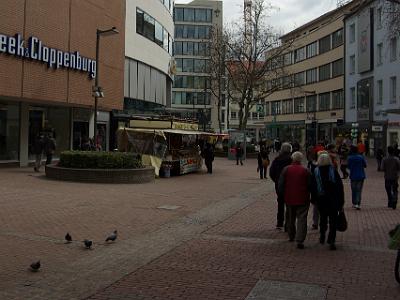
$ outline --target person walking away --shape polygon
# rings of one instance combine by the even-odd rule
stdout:
[[[284,168],[279,179],[278,189],[279,193],[284,199],[287,208],[288,214],[287,226],[288,228],[289,241],[293,241],[296,240],[298,249],[304,249],[304,243],[307,233],[307,217],[310,204],[310,199],[312,184],[312,180],[311,173],[306,168],[302,166],[303,154],[300,152],[296,152],[292,154],[292,164]]]
[[[280,154],[274,159],[270,167],[269,174],[270,177],[275,184],[275,191],[276,189],[278,207],[277,214],[277,221],[276,228],[281,230],[284,225],[285,217],[285,204],[284,199],[279,193],[278,188],[279,180],[281,173],[284,168],[292,163],[292,160],[290,155],[292,151],[292,146],[288,143],[283,143],[280,150]],[[285,228],[286,230],[286,225]]]
[[[204,154],[203,154],[205,162],[205,164],[207,168],[207,173],[212,174],[212,165],[214,158],[214,154],[213,149],[210,143],[208,143],[207,142],[206,147],[204,150]]]
[[[350,153],[348,160],[348,167],[350,171],[350,175],[352,195],[352,200],[353,208],[360,209],[363,184],[366,177],[365,173],[365,169],[367,166],[366,161],[363,155],[358,153],[358,146],[351,146]]]
[[[395,155],[395,149],[391,146],[387,147],[388,156],[383,159],[382,164],[382,170],[384,171],[385,183],[385,188],[387,193],[388,199],[388,208],[396,209],[397,205],[398,197],[398,183],[400,168],[400,160]]]
[[[340,160],[340,169],[342,173],[343,177],[343,179],[347,179],[349,175],[347,171],[348,163],[347,161],[349,153],[349,150],[345,142],[343,142],[340,146],[338,150],[338,152]]]
[[[338,167],[338,156],[335,150],[335,145],[331,144],[330,143],[327,147],[327,150],[329,154],[330,159],[331,157],[332,164],[335,168],[337,171]]]
[[[260,151],[258,154],[258,167],[257,169],[260,175],[260,179],[266,179],[267,177],[267,169],[269,165],[270,161],[269,162],[268,152],[265,147],[266,146],[261,146]]]
[[[382,169],[381,167],[382,165],[382,161],[384,157],[384,153],[382,149],[380,148],[379,148],[376,153],[377,169],[378,172],[383,170]],[[394,150],[393,148],[393,152],[394,153]],[[393,156],[395,155],[393,154]]]
[[[319,222],[319,217],[320,217],[318,208],[314,202],[313,204],[313,208],[312,225],[312,229],[317,231]],[[314,171],[316,168],[318,164],[317,161],[318,156],[314,151],[309,158],[312,161],[309,161],[307,168],[310,172],[313,176],[314,175]]]
[[[293,153],[296,152],[300,151],[300,143],[299,145],[298,141],[294,141],[292,145],[292,151]]]
[[[51,164],[53,156],[55,152],[56,148],[56,142],[54,138],[48,134],[47,134],[44,139],[44,152],[46,156],[46,165],[47,165]]]
[[[240,143],[237,143],[236,150],[236,161],[238,166],[240,160],[240,164],[243,165],[242,156],[243,158],[243,151],[242,147]]]
[[[324,153],[318,157],[318,165],[314,172],[312,194],[312,201],[318,208],[320,215],[320,243],[324,245],[329,222],[329,230],[327,242],[330,246],[330,250],[336,250],[335,242],[336,238],[337,224],[338,213],[343,210],[344,202],[344,190],[342,181],[338,172],[333,165],[330,156]]]
[[[366,151],[366,147],[364,143],[361,141],[360,140],[357,146],[358,150],[358,152],[359,154],[364,155],[365,155]]]
[[[35,156],[35,160],[34,171],[36,172],[40,172],[41,162],[44,146],[43,141],[43,136],[39,134],[37,134],[34,141],[33,149]]]

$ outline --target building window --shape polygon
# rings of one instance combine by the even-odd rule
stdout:
[[[379,7],[377,10],[377,28],[380,29],[382,28],[382,7]]]
[[[313,69],[307,70],[306,73],[306,82],[307,84],[311,84],[317,82],[318,70],[319,69],[315,68]]]
[[[302,72],[294,74],[294,84],[295,86],[299,86],[304,85],[305,81],[305,72]]]
[[[397,58],[397,38],[392,38],[390,41],[390,59],[391,61],[395,61]]]
[[[355,55],[351,55],[353,56],[350,56],[349,61],[349,66],[350,68],[349,73],[351,74],[355,74]]]
[[[311,95],[313,96],[307,96],[306,99],[306,111],[309,112],[316,112],[317,108],[317,96],[315,95]]]
[[[382,65],[383,61],[383,43],[381,43],[377,45],[377,65]]]
[[[319,54],[322,54],[331,50],[331,36],[329,35],[319,40]]]
[[[225,110],[221,110],[221,123],[225,123]]]
[[[282,114],[292,114],[293,112],[293,103],[292,99],[288,100],[284,100],[282,103]]]
[[[330,74],[331,69],[331,65],[329,64],[327,64],[320,67],[319,68],[319,81],[327,80],[331,78]]]
[[[296,49],[294,52],[294,62],[296,63],[301,61],[305,59],[305,49],[304,47],[302,48]]]
[[[356,105],[356,91],[355,87],[351,87],[353,88],[350,88],[350,109],[355,109]]]
[[[281,101],[275,101],[271,102],[271,114],[275,116],[276,115],[280,115],[281,113]]]
[[[383,82],[382,80],[378,80],[377,83],[377,104],[382,105],[383,103]]]
[[[184,20],[184,9],[182,8],[175,8],[174,11],[174,21],[179,22],[185,21]]]
[[[310,58],[316,56],[318,54],[317,49],[318,51],[317,46],[318,48],[318,43],[317,41],[315,42],[310,44],[306,46],[306,52],[307,58]]]
[[[396,103],[397,97],[397,77],[390,77],[390,103]]]
[[[339,29],[339,30],[333,33],[332,36],[332,49],[338,47],[343,44],[343,29]]]
[[[194,22],[195,20],[195,10],[192,8],[184,8],[184,21],[187,22]]]
[[[354,43],[355,41],[355,25],[354,23],[350,25],[349,30],[349,41],[350,43]]]
[[[332,91],[332,109],[343,109],[344,107],[344,95],[343,90]]]
[[[284,64],[285,66],[293,64],[292,63],[292,53],[290,52],[285,54],[284,53],[283,58]]]
[[[231,113],[231,119],[236,119],[237,117],[237,112],[233,111],[231,111],[230,115]]]
[[[295,98],[294,101],[294,113],[303,113],[305,112],[304,107],[304,97],[298,97],[300,98]]]
[[[332,76],[333,78],[336,77],[343,75],[344,71],[343,64],[343,59],[339,59],[339,60],[333,62],[332,65]]]
[[[319,94],[319,111],[325,111],[330,110],[330,93],[322,93],[324,94]]]
[[[202,25],[175,25],[175,38],[179,38],[200,39],[209,39],[210,31],[210,26]]]
[[[170,35],[166,29],[159,23],[153,18],[145,12],[138,8],[137,7],[136,14],[136,32],[141,35],[154,42],[165,50],[172,55],[172,39]]]
[[[257,120],[258,118],[258,113],[256,112],[251,112],[251,116],[252,120]]]

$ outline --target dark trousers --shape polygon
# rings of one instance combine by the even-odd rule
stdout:
[[[46,165],[47,165],[51,164],[52,160],[53,154],[46,154]]]
[[[302,205],[287,205],[288,216],[287,225],[288,229],[289,239],[292,240],[296,239],[296,243],[303,243],[306,237],[307,233],[307,218],[309,207],[309,203]]]
[[[334,244],[335,243],[337,222],[338,212],[336,211],[330,211],[322,209],[320,211],[320,234],[321,240],[325,241],[326,232],[328,228],[328,222],[329,224],[329,229],[328,238],[327,242],[330,244]]]
[[[266,169],[263,165],[259,165],[259,169],[260,179],[267,178],[267,167]]]
[[[361,199],[363,186],[364,180],[360,180],[354,181],[355,180],[351,181],[352,199],[352,204],[355,205],[360,205],[361,203]]]
[[[205,163],[205,164],[207,168],[207,173],[213,174],[212,173],[212,161],[210,161],[206,160]]]
[[[395,209],[397,205],[398,195],[398,180],[385,180],[385,188],[387,193],[388,199],[388,207],[391,208]]]
[[[285,216],[285,205],[284,198],[280,196],[279,196],[277,184],[275,184],[275,187],[277,195],[278,210],[277,213],[277,227],[282,227],[284,226]]]
[[[343,178],[346,179],[349,175],[347,171],[347,165],[341,164],[340,167],[341,171],[343,175]]]
[[[376,159],[377,161],[377,171],[381,171],[382,159]]]
[[[240,160],[240,164],[243,165],[242,157],[236,157],[237,166],[239,163]]]

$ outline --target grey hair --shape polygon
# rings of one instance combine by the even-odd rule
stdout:
[[[281,147],[280,152],[283,153],[291,153],[292,151],[292,147],[290,143],[286,143],[286,142],[282,144]]]
[[[318,158],[317,162],[318,166],[327,166],[332,165],[332,161],[329,155],[330,154],[325,153],[321,153]]]
[[[294,152],[291,157],[294,163],[295,162],[301,162],[303,161],[303,157],[304,157],[302,153],[297,151],[298,152]]]

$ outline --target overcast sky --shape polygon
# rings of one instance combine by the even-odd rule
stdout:
[[[308,22],[329,11],[336,7],[337,0],[265,0],[270,2],[275,8],[270,14],[269,22],[274,28],[285,33]],[[237,18],[238,16],[242,15],[242,10],[243,0],[223,0],[224,6],[224,21],[225,23]],[[186,3],[191,2],[191,0],[175,0],[176,3]]]

